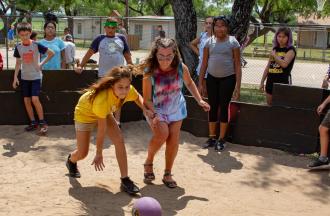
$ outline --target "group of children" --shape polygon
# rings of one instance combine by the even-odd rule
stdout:
[[[128,176],[127,155],[123,137],[115,114],[127,101],[133,101],[141,108],[152,131],[153,135],[149,143],[147,156],[144,165],[144,181],[149,184],[156,179],[153,170],[154,157],[164,143],[166,143],[165,156],[165,167],[162,181],[168,188],[174,188],[178,186],[172,175],[172,168],[178,151],[180,130],[183,120],[187,115],[186,104],[182,91],[184,84],[204,111],[208,111],[209,119],[209,138],[203,148],[214,147],[216,151],[221,151],[225,148],[226,142],[225,138],[228,125],[228,107],[232,97],[237,100],[240,96],[241,76],[240,44],[234,37],[229,35],[229,21],[225,16],[213,17],[206,18],[206,32],[193,42],[192,46],[202,45],[195,52],[201,54],[198,68],[199,78],[197,87],[191,78],[187,66],[182,63],[176,42],[172,39],[159,37],[153,42],[151,50],[145,61],[138,65],[133,66],[130,52],[125,36],[115,33],[118,26],[117,20],[109,17],[104,24],[105,34],[97,37],[92,43],[81,63],[76,69],[76,73],[81,73],[84,66],[94,53],[100,52],[98,81],[86,89],[76,105],[74,115],[77,144],[77,149],[69,154],[66,164],[71,177],[81,177],[76,163],[88,155],[91,132],[96,128],[96,153],[92,163],[97,171],[103,170],[103,143],[106,136],[110,138],[115,147],[116,156],[121,175],[121,188],[129,194],[139,193],[139,188]],[[41,132],[47,131],[47,127],[39,98],[42,76],[41,68],[55,54],[52,50],[30,39],[31,31],[31,24],[21,23],[16,28],[21,41],[16,47],[13,55],[17,58],[13,85],[14,89],[21,84],[26,109],[31,123],[25,130],[34,130],[39,124]],[[280,28],[275,35],[274,48],[271,54],[261,82],[261,89],[265,89],[263,85],[266,78],[266,93],[271,95],[273,82],[289,83],[290,74],[296,54],[292,44],[291,30],[284,28]],[[131,84],[132,75],[143,74],[143,98]],[[321,140],[322,151],[319,160],[323,163],[329,163],[325,155],[328,140]],[[328,113],[320,129],[320,133],[325,131],[324,126],[327,130],[330,118]],[[34,119],[32,104],[37,112],[39,123]],[[329,101],[329,97],[318,109],[320,113]],[[210,105],[203,100],[201,95],[208,95]],[[217,137],[217,126],[218,118],[220,118],[219,136]],[[40,54],[47,54],[46,58],[39,62]],[[21,79],[18,79],[18,72],[21,68]]]

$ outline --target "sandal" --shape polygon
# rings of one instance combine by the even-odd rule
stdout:
[[[170,171],[166,170],[165,170],[162,181],[163,181],[164,184],[169,188],[176,188],[177,186],[177,185],[176,181],[173,180],[169,181],[164,178],[168,176],[173,176]]]
[[[154,179],[155,181],[155,176],[153,172],[144,172],[144,182],[147,184],[151,184]],[[153,167],[153,166],[152,162],[151,164],[143,164],[145,168],[146,167]]]

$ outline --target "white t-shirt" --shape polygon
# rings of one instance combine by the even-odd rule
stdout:
[[[75,51],[76,47],[75,44],[70,41],[66,41],[64,42],[65,44],[65,58],[66,64],[73,63],[75,59]]]

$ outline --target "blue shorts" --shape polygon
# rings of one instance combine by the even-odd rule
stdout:
[[[38,96],[40,95],[41,85],[41,79],[36,79],[38,80],[21,80],[20,83],[21,88],[23,96],[23,97],[27,97]]]

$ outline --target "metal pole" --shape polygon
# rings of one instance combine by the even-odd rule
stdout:
[[[128,34],[128,21],[129,13],[128,0],[125,0],[126,5],[125,12],[125,28]]]

